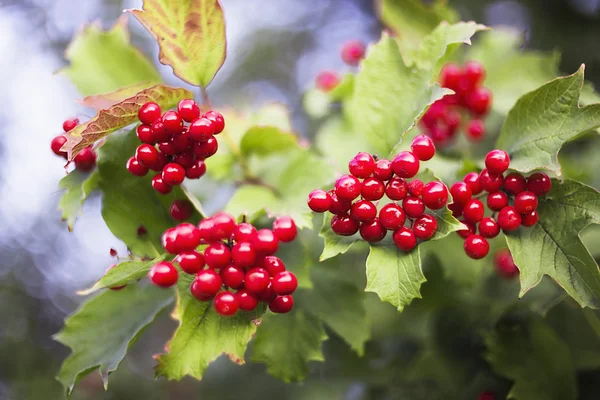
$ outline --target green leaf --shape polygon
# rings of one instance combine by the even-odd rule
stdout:
[[[276,127],[264,126],[256,126],[249,129],[242,138],[240,145],[240,150],[243,156],[248,157],[254,155],[261,156],[265,156],[273,153],[284,152],[289,150],[298,148],[298,144],[297,137],[292,133],[283,131]]]
[[[355,242],[361,240],[360,235],[356,234],[351,236],[342,236],[335,233],[331,227],[331,221],[333,217],[330,213],[326,213],[323,219],[323,224],[320,231],[319,236],[324,239],[324,248],[318,261],[325,261],[338,255],[346,253],[352,246]]]
[[[142,9],[126,10],[136,17],[155,38],[159,44],[160,50],[159,59],[161,63],[171,66],[176,76],[193,85],[205,87],[211,82],[225,60],[226,52],[225,19],[218,0],[193,0],[179,1],[157,0],[144,0]]]
[[[310,88],[304,92],[302,100],[302,104],[304,109],[309,116],[315,119],[319,119],[324,117],[328,115],[330,111],[330,106],[332,100],[330,94],[319,89],[315,88]]]
[[[575,370],[568,347],[545,322],[538,317],[532,317],[528,323],[511,323],[501,324],[498,329],[485,337],[485,342],[487,349],[486,358],[496,373],[515,381],[507,398],[521,400],[537,399],[552,400],[568,400],[577,398],[577,386]]]
[[[331,100],[336,101],[340,101],[344,100],[348,98],[352,95],[354,88],[355,75],[351,73],[346,73],[342,78],[337,86],[331,90],[328,94]]]
[[[354,132],[350,123],[345,119],[337,116],[327,119],[319,129],[315,138],[315,144],[320,153],[330,162],[332,163],[340,174],[348,169],[348,163],[357,153],[362,151],[369,152],[374,149],[370,149],[370,144],[366,141],[364,137]],[[339,143],[345,143],[341,147]]]
[[[327,336],[320,321],[296,307],[290,313],[284,314],[266,313],[258,329],[253,343],[251,361],[265,363],[270,374],[286,382],[303,381],[309,371],[307,364],[310,361],[324,361],[321,349],[322,342],[326,340]]]
[[[187,274],[181,274],[177,285],[178,293],[178,301],[173,316],[180,323],[172,338],[166,346],[167,352],[159,356],[156,371],[156,376],[164,376],[171,380],[179,380],[186,375],[201,379],[208,365],[222,354],[226,354],[234,363],[243,364],[247,345],[256,331],[264,307],[257,308],[254,312],[248,313],[238,312],[234,317],[223,317],[216,312],[213,306],[213,302],[202,302],[193,297],[190,291],[190,286],[194,277]]]
[[[583,107],[579,107],[579,99],[584,80],[584,65],[573,75],[556,79],[525,95],[519,99],[508,115],[496,144],[496,148],[505,149],[511,157],[511,168],[519,171],[526,172],[541,168],[548,169],[560,175],[561,171],[558,161],[558,153],[564,143],[575,138],[585,132],[600,127],[600,103]]]
[[[550,193],[540,198],[538,207],[539,221],[533,228],[521,228],[514,233],[506,235],[506,240],[516,264],[520,268],[521,296],[539,283],[544,274],[549,275],[572,297],[581,305],[596,308],[600,307],[600,272],[597,264],[579,237],[579,233],[590,224],[600,224],[600,193],[591,187],[569,180],[562,182],[553,179],[553,187]]]
[[[172,303],[172,291],[158,288],[154,285],[146,284],[142,285],[132,284],[119,291],[106,291],[89,299],[78,308],[72,315],[68,317],[62,330],[55,336],[55,340],[71,348],[72,352],[64,361],[57,377],[69,394],[80,379],[98,368],[107,387],[108,374],[115,370],[124,357],[129,346],[135,342],[144,328],[152,322],[158,314]]]
[[[99,23],[94,23],[87,26],[75,37],[66,50],[65,56],[71,65],[62,70],[71,80],[81,93],[85,96],[111,92],[130,85],[143,84],[142,89],[161,82],[161,77],[154,65],[136,48],[131,44],[129,32],[127,28],[127,19],[124,15],[117,22],[110,31],[103,31]]]
[[[96,171],[90,174],[74,170],[59,181],[59,188],[65,190],[58,204],[59,209],[62,210],[62,219],[67,222],[69,231],[73,230],[73,225],[76,219],[81,213],[84,202],[97,187],[98,179],[98,175]]]

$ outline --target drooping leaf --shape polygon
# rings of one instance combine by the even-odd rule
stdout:
[[[226,52],[225,22],[222,10],[218,0],[188,0],[184,1],[150,0],[144,0],[142,9],[126,10],[137,18],[156,39],[160,48],[159,59],[161,63],[171,66],[176,76],[193,85],[205,87],[210,83],[225,60]]]
[[[550,193],[540,198],[538,207],[539,221],[533,228],[521,228],[514,233],[506,235],[506,240],[516,264],[520,268],[521,296],[538,284],[544,275],[549,275],[572,297],[582,306],[600,308],[600,271],[597,264],[579,237],[579,233],[590,224],[600,224],[600,193],[591,187],[569,180],[562,182],[553,179],[553,187]]]
[[[71,353],[64,361],[57,377],[66,389],[67,393],[71,392],[75,384],[84,376],[99,368],[106,387],[109,373],[115,370],[124,357],[129,346],[134,343],[143,329],[154,320],[157,315],[173,302],[173,294],[172,290],[161,289],[149,284],[132,284],[119,291],[106,291],[91,298],[84,303],[66,320],[65,325],[59,333],[55,335],[55,340],[71,348]]]
[[[161,82],[161,77],[153,63],[131,44],[129,32],[127,28],[127,19],[124,15],[117,22],[110,31],[103,31],[99,23],[94,23],[85,27],[70,44],[66,51],[65,58],[70,61],[70,65],[62,70],[71,80],[84,96],[93,95],[115,91],[125,86],[143,84],[140,90]]]
[[[320,321],[296,307],[290,313],[280,314],[266,313],[256,333],[252,348],[251,361],[266,364],[268,373],[286,382],[295,382],[304,380],[309,370],[307,363],[311,361],[324,361],[321,349],[322,342],[326,340],[327,336]]]
[[[98,111],[109,108],[118,103],[126,99],[134,96],[143,90],[154,85],[146,83],[141,83],[124,87],[111,92],[87,96],[80,101],[83,106],[94,109]]]
[[[579,102],[580,93],[584,82],[584,65],[577,72],[572,75],[556,79],[521,97],[510,111],[508,115],[496,144],[496,148],[505,149],[511,157],[511,168],[519,171],[526,172],[542,168],[548,169],[558,174],[562,173],[558,161],[558,153],[564,143],[575,138],[585,132],[600,127],[600,104],[596,104],[580,107]]]
[[[73,230],[73,225],[76,219],[80,215],[85,199],[97,188],[98,176],[96,171],[90,174],[74,170],[59,181],[59,188],[65,190],[58,204],[59,209],[62,210],[62,219],[67,222],[69,231]]]
[[[65,135],[68,139],[61,149],[63,151],[68,151],[70,161],[84,148],[115,131],[125,127],[137,121],[139,108],[144,104],[148,102],[155,102],[165,110],[174,106],[181,100],[187,98],[193,98],[193,94],[185,89],[173,88],[160,84],[147,89],[143,90],[135,95],[117,103],[107,109],[100,110],[98,114],[91,120],[76,127]]]
[[[201,379],[208,365],[222,354],[226,354],[234,363],[243,364],[246,347],[256,331],[264,307],[260,307],[250,313],[239,312],[233,317],[223,317],[216,312],[212,302],[202,302],[193,297],[190,291],[190,285],[194,277],[187,274],[181,274],[177,285],[178,299],[173,316],[179,323],[177,330],[167,345],[166,352],[157,357],[156,375],[165,377],[171,380],[179,380],[186,375]]]

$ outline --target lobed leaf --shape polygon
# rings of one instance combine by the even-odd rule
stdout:
[[[62,212],[62,219],[67,222],[69,231],[72,231],[75,220],[81,213],[84,202],[97,187],[98,181],[98,173],[95,171],[90,174],[74,170],[59,181],[59,188],[65,191],[58,203],[58,207]]]
[[[324,247],[321,255],[318,261],[325,261],[338,255],[346,253],[352,246],[355,242],[361,240],[359,233],[351,236],[342,236],[335,233],[331,227],[331,221],[333,217],[330,213],[326,213],[323,219],[323,224],[318,235],[324,239]]]

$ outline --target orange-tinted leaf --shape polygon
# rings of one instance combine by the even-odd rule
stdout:
[[[107,109],[116,104],[126,99],[135,95],[146,88],[153,86],[153,83],[147,82],[127,86],[122,88],[108,93],[88,96],[82,99],[80,102],[83,106],[97,110]]]

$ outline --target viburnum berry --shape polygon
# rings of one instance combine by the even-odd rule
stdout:
[[[70,131],[76,127],[79,123],[79,119],[77,118],[72,118],[65,120],[62,125],[63,130],[65,133]]]
[[[530,227],[535,225],[538,222],[539,218],[537,211],[532,211],[531,213],[522,215],[522,225],[526,227]]]
[[[413,224],[413,231],[416,238],[423,240],[428,240],[434,235],[437,230],[438,225],[436,219],[430,215],[424,213],[424,215],[416,219]]]
[[[173,187],[169,185],[164,182],[162,177],[162,173],[158,173],[153,177],[152,182],[152,186],[155,190],[161,194],[167,194],[171,192],[172,188]]]
[[[419,197],[422,195],[424,188],[425,185],[421,180],[417,179],[413,179],[412,181],[408,182],[408,191],[410,195],[415,197]]]
[[[495,192],[499,191],[502,187],[504,178],[502,174],[494,174],[490,173],[487,169],[483,169],[479,175],[479,182],[483,190],[489,192]]]
[[[235,228],[233,232],[233,236],[236,241],[241,242],[246,242],[253,243],[256,238],[257,234],[257,230],[252,224],[246,223],[239,223]]]
[[[375,166],[375,162],[372,156],[365,152],[359,152],[349,163],[348,167],[350,174],[358,178],[366,178],[370,177],[374,170]]]
[[[244,282],[245,272],[243,268],[239,266],[234,265],[230,265],[220,269],[220,275],[222,279],[223,284],[233,289],[238,289],[242,287]]]
[[[408,193],[408,185],[406,181],[402,178],[395,177],[395,178],[390,179],[386,186],[385,193],[387,197],[391,200],[395,200],[396,201],[404,199]]]
[[[286,295],[290,294],[294,292],[298,286],[298,281],[295,275],[291,272],[287,271],[283,271],[276,274],[272,277],[272,288],[274,292],[278,295]]]
[[[275,219],[273,223],[272,229],[274,234],[280,242],[290,242],[294,240],[297,234],[297,228],[295,223],[293,219],[287,216],[282,216]]]
[[[152,125],[155,121],[161,117],[161,109],[159,105],[153,102],[148,102],[141,107],[138,112],[138,118],[143,124]]]
[[[420,165],[419,160],[412,152],[404,151],[395,156],[392,162],[392,170],[398,177],[403,178],[412,178],[418,173]]]
[[[533,193],[538,196],[542,196],[546,194],[551,190],[552,186],[552,182],[550,178],[545,173],[537,172],[530,175],[527,179],[527,190]]]
[[[92,149],[90,145],[81,150],[73,160],[75,164],[76,169],[86,172],[89,171],[95,167],[97,155]]]
[[[469,93],[466,98],[466,104],[470,111],[477,115],[481,115],[486,114],[489,110],[491,103],[492,94],[487,88],[483,87],[478,87]]]
[[[252,267],[255,263],[257,255],[252,243],[244,242],[236,242],[231,249],[231,258],[235,265],[244,268]]]
[[[222,279],[218,273],[211,269],[206,269],[198,272],[190,287],[190,291],[194,297],[201,301],[207,301],[215,297],[221,288],[222,284]]]
[[[433,181],[426,184],[423,189],[422,198],[423,202],[429,209],[436,210],[441,208],[445,206],[448,200],[448,190],[446,186],[441,182],[437,181]]]
[[[177,270],[171,262],[162,261],[152,266],[149,272],[149,277],[152,283],[160,287],[168,287],[172,286],[177,283],[178,278],[178,274]]]
[[[271,230],[267,229],[259,229],[257,233],[253,243],[257,252],[266,255],[270,255],[274,254],[277,250],[279,245],[279,240]]]
[[[494,211],[499,211],[508,205],[508,197],[502,190],[497,192],[489,193],[487,197],[487,204],[490,209]]]
[[[196,159],[196,157],[194,153],[190,151],[185,151],[187,152],[181,152],[174,156],[172,160],[175,163],[180,165],[185,168],[187,173],[187,169],[192,167],[195,163]]]
[[[171,134],[167,131],[162,122],[161,119],[157,119],[152,123],[151,127],[153,136],[155,141],[158,142],[166,142],[171,139]]]
[[[358,40],[350,40],[343,44],[341,51],[341,57],[343,61],[347,64],[351,66],[357,66],[364,57],[365,53],[365,47],[364,43]]]
[[[479,232],[483,237],[488,238],[494,238],[499,234],[500,230],[499,226],[493,218],[489,217],[485,217],[480,221],[478,226]]]
[[[423,215],[425,210],[425,205],[423,201],[419,198],[411,196],[403,198],[402,204],[402,208],[404,209],[406,215],[411,218],[415,218],[419,217]]]
[[[147,228],[143,225],[139,225],[137,229],[137,235],[141,237],[142,236],[146,235],[148,232],[147,233]]]
[[[215,130],[212,121],[206,118],[198,118],[190,124],[188,133],[192,139],[198,142],[205,142],[209,139],[215,134]]]
[[[55,137],[54,137],[51,142],[51,149],[53,153],[66,159],[67,157],[67,152],[61,151],[62,146],[67,142],[67,138],[63,135],[59,135]]]
[[[459,86],[459,82],[462,76],[462,72],[461,68],[457,65],[452,63],[449,63],[444,65],[440,73],[440,83],[442,87],[453,89],[457,89]]]
[[[169,140],[169,141],[158,143],[158,150],[164,154],[169,156],[173,156],[177,154],[178,152],[172,139]]]
[[[163,234],[161,239],[163,248],[170,254],[179,254],[180,250],[177,245],[177,241],[176,240],[177,236],[177,232],[176,228],[168,228]]]
[[[462,229],[457,231],[457,234],[463,238],[465,238],[465,239],[471,235],[476,233],[476,228],[474,223],[470,223],[466,221],[462,220],[459,222],[461,222],[468,228],[466,229]]]
[[[224,244],[220,242],[216,242],[209,245],[204,251],[204,258],[207,265],[211,268],[216,269],[223,268],[229,265],[232,261],[232,257],[231,250]]]
[[[472,119],[467,123],[466,130],[467,138],[474,142],[480,141],[485,135],[486,131],[485,125],[483,121],[479,119]]]
[[[244,280],[244,284],[246,289],[253,293],[257,293],[261,292],[266,289],[270,282],[271,278],[266,269],[259,267],[253,268],[246,272]]]
[[[329,210],[332,204],[332,200],[330,194],[321,189],[316,189],[311,192],[308,196],[307,202],[309,207],[312,211],[321,213]]]
[[[521,214],[529,214],[537,209],[538,203],[538,197],[532,192],[528,191],[524,191],[515,196],[514,202],[514,206],[517,211]]]
[[[385,186],[383,182],[376,178],[370,177],[365,179],[362,183],[361,190],[361,194],[363,199],[373,201],[380,200],[384,196],[385,192]]]
[[[479,174],[475,172],[471,172],[467,174],[466,174],[463,180],[463,182],[467,183],[471,189],[472,195],[476,195],[482,192],[483,189],[479,181]]]
[[[178,254],[174,261],[177,262],[183,271],[189,274],[195,274],[202,270],[205,264],[204,255],[194,250],[189,250],[187,251],[183,251]]]
[[[471,258],[476,259],[480,259],[484,257],[488,254],[489,250],[489,244],[485,238],[481,236],[476,234],[472,234],[465,239],[464,246],[465,253]]]
[[[272,284],[269,280],[269,282],[267,286],[263,291],[256,293],[252,293],[257,299],[265,303],[267,303],[274,299],[277,295],[274,292],[272,288]]]
[[[515,207],[511,206],[505,206],[499,213],[497,219],[498,224],[502,230],[509,232],[516,230],[521,225],[522,219],[521,215],[518,212]]]
[[[184,121],[190,123],[196,119],[200,116],[200,109],[197,103],[192,99],[182,99],[178,104],[177,112]]]
[[[494,256],[494,266],[497,274],[503,278],[507,279],[511,279],[519,275],[519,269],[515,264],[512,255],[508,249],[502,249],[498,250]]]
[[[239,303],[238,299],[236,295],[228,291],[223,291],[225,292],[218,293],[215,298],[213,304],[215,309],[217,313],[223,316],[231,316],[235,314],[239,308]]]
[[[478,62],[474,61],[467,61],[463,67],[463,72],[462,76],[468,83],[468,87],[473,88],[479,86],[485,78],[485,70],[482,64]]]
[[[392,164],[390,160],[386,159],[378,159],[375,164],[375,167],[373,171],[373,177],[379,180],[384,182],[390,180],[393,175]]]
[[[352,204],[352,202],[350,201],[343,201],[339,199],[335,193],[336,192],[332,192],[328,193],[330,194],[332,201],[331,208],[330,206],[329,212],[336,215],[345,215],[349,211]]]
[[[231,214],[224,212],[220,212],[215,214],[210,218],[212,222],[212,231],[210,236],[215,240],[222,240],[231,238],[235,230],[236,226],[235,218]]]
[[[340,80],[339,76],[335,72],[329,71],[321,71],[316,77],[316,87],[320,90],[325,91],[323,92],[328,92],[332,90],[339,84]]]
[[[198,179],[202,177],[206,172],[206,165],[204,161],[200,159],[198,159],[194,161],[193,165],[185,169],[185,176],[189,179]]]
[[[527,185],[525,177],[522,174],[514,172],[516,173],[511,173],[504,178],[503,187],[504,191],[511,195],[516,195],[526,190],[527,190]]]
[[[477,199],[470,199],[465,205],[463,209],[463,216],[466,222],[473,224],[479,222],[483,218],[485,210],[482,202]]]
[[[387,232],[386,228],[383,226],[378,218],[373,219],[362,223],[359,230],[361,237],[366,241],[372,243],[378,242],[382,240],[386,236]]]
[[[385,229],[390,230],[394,230],[404,225],[406,220],[406,216],[404,211],[401,207],[394,203],[390,203],[381,208],[379,212],[379,220],[381,224]]]
[[[411,150],[414,155],[421,161],[426,161],[431,159],[435,154],[436,149],[432,139],[425,135],[417,135],[413,140],[411,146]]]
[[[452,215],[456,218],[462,216],[464,205],[464,204],[454,202],[448,205],[448,209],[452,212]]]
[[[165,129],[172,135],[176,135],[181,133],[183,125],[183,122],[179,114],[175,111],[170,110],[164,113],[161,120]]]
[[[156,141],[154,137],[153,131],[151,126],[149,125],[142,124],[137,127],[136,132],[138,139],[143,143],[149,144],[151,145],[155,143]]]
[[[207,112],[203,115],[203,118],[205,118],[211,121],[213,126],[214,132],[214,134],[218,134],[222,132],[224,130],[225,124],[225,120],[222,114],[216,111],[212,110]]]
[[[239,309],[246,311],[251,311],[255,309],[258,304],[258,299],[248,291],[244,289],[241,289],[236,292],[237,299],[238,297]]]
[[[358,232],[359,228],[359,223],[354,219],[347,215],[335,215],[331,221],[331,226],[333,231],[337,234],[343,236],[351,236]]]
[[[355,176],[351,175],[343,175],[337,179],[335,183],[335,192],[338,198],[343,201],[351,201],[360,195],[362,187],[361,183]]]
[[[416,247],[416,237],[412,230],[406,227],[401,227],[394,231],[392,238],[395,244],[398,248],[406,252],[410,251]]]
[[[185,178],[185,169],[181,165],[174,163],[169,163],[163,168],[162,177],[163,181],[168,185],[174,186],[182,183]]]
[[[194,209],[192,203],[187,200],[175,200],[172,204],[170,208],[170,213],[173,219],[178,221],[182,221],[186,220],[192,216]]]
[[[452,185],[450,189],[450,193],[454,202],[460,204],[464,204],[471,199],[472,195],[472,191],[470,185],[464,182],[457,182]]]
[[[279,314],[290,312],[294,305],[294,301],[292,295],[285,295],[283,296],[277,296],[269,302],[269,309],[274,313],[281,313]]]
[[[142,144],[136,149],[135,154],[135,158],[143,165],[150,168],[158,161],[159,153],[157,149],[151,145],[147,144]]]
[[[149,169],[149,168],[141,164],[135,157],[132,157],[127,160],[126,166],[127,170],[133,175],[138,176],[144,176],[148,173]]]
[[[201,240],[201,236],[200,232],[194,224],[188,223],[181,223],[175,227],[175,236],[176,246],[179,251],[193,250],[200,245]]]
[[[510,159],[508,155],[505,151],[501,150],[492,150],[486,155],[485,162],[486,167],[490,174],[501,174],[505,172],[508,168],[510,164]]]
[[[262,267],[266,269],[270,276],[274,276],[278,273],[286,270],[286,268],[283,262],[278,257],[274,256],[266,256],[263,260]]]
[[[350,213],[351,217],[360,222],[371,221],[376,217],[377,213],[377,209],[375,205],[371,202],[366,200],[361,200],[354,203],[351,208]]]

